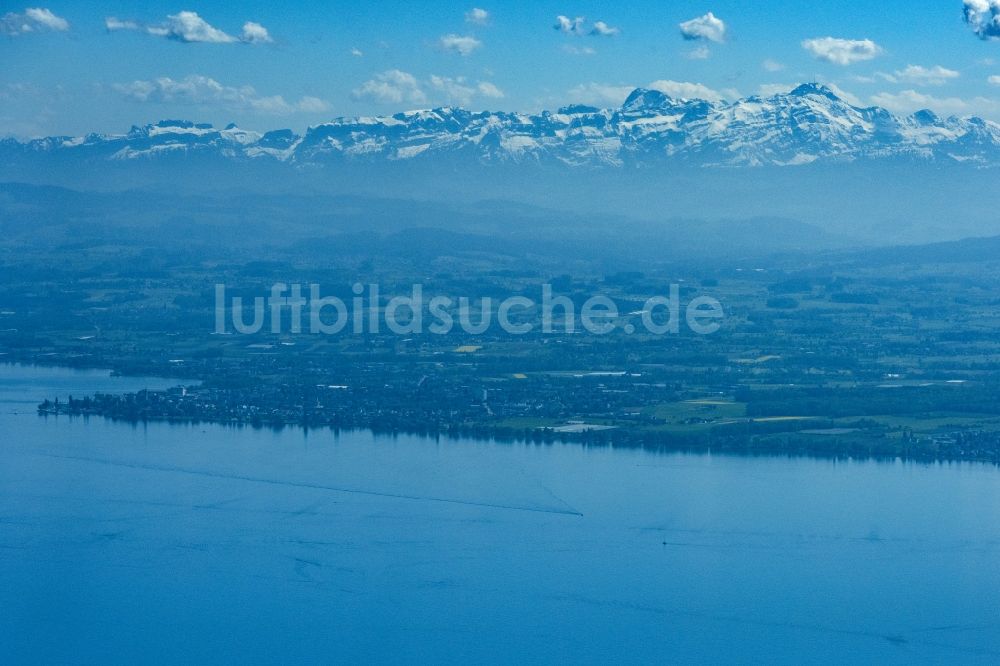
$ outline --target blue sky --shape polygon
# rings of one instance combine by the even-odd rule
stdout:
[[[977,115],[1000,120],[1000,26],[1000,0],[964,0],[973,11],[971,24],[963,18],[963,0],[901,0],[825,2],[658,1],[623,3],[569,1],[494,4],[487,2],[299,2],[281,8],[270,2],[47,2],[43,6],[0,3],[0,135],[25,136],[127,131],[128,126],[170,117],[263,129],[290,127],[298,130],[332,117],[374,114],[445,104],[529,112],[576,102],[618,106],[630,87],[653,84],[675,94],[729,98],[772,91],[811,80],[829,83],[859,105],[879,104],[899,113],[929,107],[943,114]],[[563,15],[566,31],[554,28]]]

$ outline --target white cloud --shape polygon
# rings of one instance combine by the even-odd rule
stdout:
[[[297,105],[299,110],[306,113],[322,113],[328,111],[330,107],[329,103],[321,99],[311,96],[304,96],[298,101]]]
[[[702,44],[684,53],[684,57],[690,60],[699,60],[711,58],[711,50],[706,44]]]
[[[937,98],[912,90],[905,90],[899,93],[882,92],[871,97],[872,102],[889,110],[899,112],[905,112],[928,108],[935,102],[941,102]],[[946,102],[948,106],[965,108],[965,103],[958,98],[949,98]]]
[[[471,83],[464,77],[450,77],[431,75],[428,80],[430,88],[437,92],[437,98],[446,100],[450,104],[467,107],[471,105],[475,97],[483,97],[495,99],[503,98],[504,94],[496,85],[490,82],[480,82],[476,84]]]
[[[882,53],[882,48],[870,39],[854,40],[830,37],[824,37],[804,40],[801,44],[803,48],[811,53],[818,59],[844,66],[859,62],[873,59]]]
[[[785,65],[775,60],[768,58],[770,59],[765,59],[762,63],[762,67],[765,71],[772,72],[772,73],[782,71],[786,68]]]
[[[469,23],[480,25],[487,25],[490,20],[490,15],[487,10],[480,8],[473,8],[465,13],[465,20]]]
[[[580,55],[587,56],[596,54],[596,50],[594,48],[587,46],[578,46],[570,44],[563,44],[562,50],[572,55]]]
[[[363,54],[364,55],[362,51],[356,47],[352,47],[350,50],[350,54],[355,57],[363,57]]]
[[[989,84],[993,85],[1000,86],[1000,75],[990,75],[987,80]]]
[[[50,30],[59,31],[65,31],[69,30],[70,25],[67,20],[54,14],[51,10],[44,8],[29,8],[25,10],[25,16],[38,25]]]
[[[212,26],[195,12],[189,11],[182,11],[177,14],[167,16],[167,20],[161,25],[147,27],[147,32],[156,36],[161,36],[174,40],[187,43],[201,42],[206,43],[228,43],[236,41],[236,38]]]
[[[948,69],[938,65],[928,68],[917,65],[908,65],[905,69],[895,71],[895,77],[904,81],[921,85],[941,85],[952,79],[960,77],[960,72]]]
[[[388,70],[377,75],[353,91],[353,97],[360,99],[368,99],[387,104],[427,104],[431,99],[451,105],[469,106],[478,98],[487,98],[496,99],[505,97],[503,91],[492,82],[484,81],[473,82],[464,77],[451,77],[432,74],[427,80],[422,82],[411,74],[400,70]]]
[[[471,36],[462,36],[455,34],[449,34],[439,38],[439,46],[446,51],[454,51],[463,56],[467,56],[482,46],[482,42]]]
[[[609,25],[607,22],[599,20],[594,22],[588,30],[585,17],[580,16],[573,18],[563,15],[558,15],[553,26],[555,30],[565,34],[579,37],[586,35],[600,37],[613,37],[621,33],[620,28]]]
[[[252,44],[259,43],[271,43],[273,40],[265,27],[258,23],[247,21],[242,28],[241,41]]]
[[[647,87],[665,93],[671,97],[693,99],[701,99],[709,101],[721,101],[730,96],[733,91],[726,91],[726,94],[712,89],[700,83],[682,82],[670,80],[658,80],[650,83]]]
[[[478,91],[481,96],[497,99],[505,97],[504,92],[491,82],[480,82],[477,86]]]
[[[555,29],[566,34],[583,35],[585,17],[578,17],[571,19],[563,14],[556,17]]]
[[[578,85],[568,91],[568,98],[571,102],[596,106],[609,105],[620,106],[628,96],[635,88],[635,86],[621,85],[613,85],[592,82]]]
[[[112,16],[105,19],[105,26],[108,31],[130,30],[135,31],[143,31],[151,35],[162,37],[183,43],[243,43],[252,44],[271,43],[273,40],[265,27],[258,23],[250,21],[245,22],[240,36],[236,37],[214,27],[193,11],[181,11],[176,14],[167,16],[166,20],[160,24],[144,25],[132,20],[122,20]]]
[[[856,107],[864,107],[865,105],[862,100],[855,95],[845,90],[835,83],[831,82],[824,82],[824,85],[830,89],[835,95],[849,104]]]
[[[492,82],[480,81],[474,84],[461,76],[455,78],[431,75],[428,80],[431,88],[443,94],[447,102],[464,106],[470,106],[477,97],[481,97],[493,99],[499,99],[505,97],[503,91]],[[438,99],[442,98],[439,93]]]
[[[0,100],[8,100],[31,97],[37,97],[47,93],[44,89],[34,84],[21,82],[9,83],[0,86]]]
[[[895,112],[908,113],[927,108],[944,114],[995,113],[1000,109],[1000,101],[979,97],[968,100],[956,97],[939,98],[934,96],[921,93],[912,89],[894,93],[883,92],[870,97],[873,103]]]
[[[368,98],[379,102],[397,104],[405,102],[412,104],[424,104],[428,99],[413,75],[397,69],[393,69],[377,74],[374,78],[367,81],[351,93],[357,98]]]
[[[316,113],[327,111],[330,107],[328,103],[318,98],[306,96],[295,102],[288,102],[281,95],[260,96],[252,86],[226,86],[209,77],[198,75],[192,75],[180,80],[164,77],[151,80],[137,80],[130,83],[113,85],[114,90],[136,102],[179,104],[199,106],[217,106],[229,109],[254,111],[266,114],[285,115],[297,112]]]
[[[719,43],[725,41],[727,29],[725,23],[711,12],[707,12],[705,15],[680,23],[679,28],[682,36],[688,40],[707,40]]]
[[[105,19],[105,26],[108,31],[127,30],[139,30],[140,28],[139,24],[130,20],[122,20],[112,16]]]
[[[593,26],[589,34],[596,36],[615,36],[620,33],[620,29],[609,25],[603,21],[596,21]]]
[[[965,21],[979,38],[983,40],[1000,40],[1000,0],[964,0],[963,12]]]
[[[287,102],[279,95],[273,96],[252,98],[248,100],[248,105],[251,110],[270,115],[286,115],[295,111],[295,107]]]
[[[789,92],[796,86],[787,84],[761,84],[758,89],[758,94],[763,97],[769,97],[780,94],[784,94]]]
[[[463,77],[454,78],[435,75],[431,75],[429,81],[431,87],[447,100],[449,104],[453,104],[461,106],[469,106],[476,92],[476,88],[469,85]]]
[[[9,12],[0,16],[0,34],[15,35],[43,31],[51,31],[64,32],[69,30],[70,25],[67,20],[54,14],[51,10],[44,8],[26,8],[23,13]]]

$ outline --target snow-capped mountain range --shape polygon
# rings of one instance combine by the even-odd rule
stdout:
[[[974,117],[940,117],[927,110],[903,117],[879,107],[856,108],[823,85],[802,84],[792,91],[767,97],[752,96],[732,102],[674,98],[653,89],[635,89],[619,108],[604,109],[575,105],[533,115],[509,112],[476,112],[448,107],[398,113],[390,116],[343,118],[309,128],[303,136],[286,129],[260,133],[229,126],[223,129],[184,121],[163,121],[118,135],[91,134],[83,137],[51,137],[21,142],[11,139],[0,141],[0,160],[7,163],[53,155],[90,160],[127,161],[199,156],[245,161],[267,161],[305,167],[347,161],[424,161],[436,158],[467,159],[486,164],[544,163],[599,167],[641,166],[677,162],[702,166],[789,166],[820,162],[901,158],[918,161],[970,162],[982,166],[1000,165],[1000,124]]]

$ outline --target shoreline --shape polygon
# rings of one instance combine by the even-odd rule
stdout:
[[[660,434],[652,436],[623,430],[589,430],[581,432],[558,432],[550,428],[522,429],[469,425],[431,429],[405,428],[380,428],[366,425],[311,424],[292,421],[255,421],[234,419],[222,420],[166,415],[131,418],[98,411],[44,409],[40,404],[36,413],[42,418],[61,417],[89,419],[93,417],[124,424],[209,425],[234,429],[273,430],[299,429],[305,432],[327,430],[337,433],[368,432],[376,436],[413,436],[431,439],[472,440],[479,442],[544,446],[558,444],[582,446],[586,448],[612,448],[669,454],[678,453],[725,455],[745,457],[806,458],[825,460],[845,460],[931,464],[970,463],[1000,467],[1000,455],[992,457],[980,455],[943,455],[912,449],[900,450],[854,447],[838,447],[774,446],[760,440],[749,440],[718,436],[682,437]],[[782,435],[795,436],[794,431]]]

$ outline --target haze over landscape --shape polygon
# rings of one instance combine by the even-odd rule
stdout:
[[[493,10],[438,3],[432,9],[385,2],[374,8],[338,6],[335,21],[320,3],[304,3],[272,13],[264,7],[205,6],[200,12],[153,5],[138,11],[116,6],[10,11],[3,22],[9,66],[1,75],[0,179],[88,190],[165,189],[181,192],[247,191],[259,194],[346,194],[445,202],[515,201],[576,214],[602,213],[632,219],[736,220],[775,216],[814,226],[859,245],[927,242],[1000,234],[982,193],[992,185],[1000,143],[1000,75],[995,63],[996,8],[987,0],[961,4],[884,2],[850,10],[819,5],[806,12],[779,5],[748,14],[724,3],[707,12],[691,2],[666,6],[644,3],[636,14],[613,17],[599,4],[568,10],[553,3]],[[906,17],[905,28],[886,16]]]
[[[531,2],[478,7],[454,2],[138,3],[103,1],[0,8],[0,460],[0,663],[998,663],[1000,572],[1000,218],[993,201],[1000,169],[1000,0],[841,2]]]

